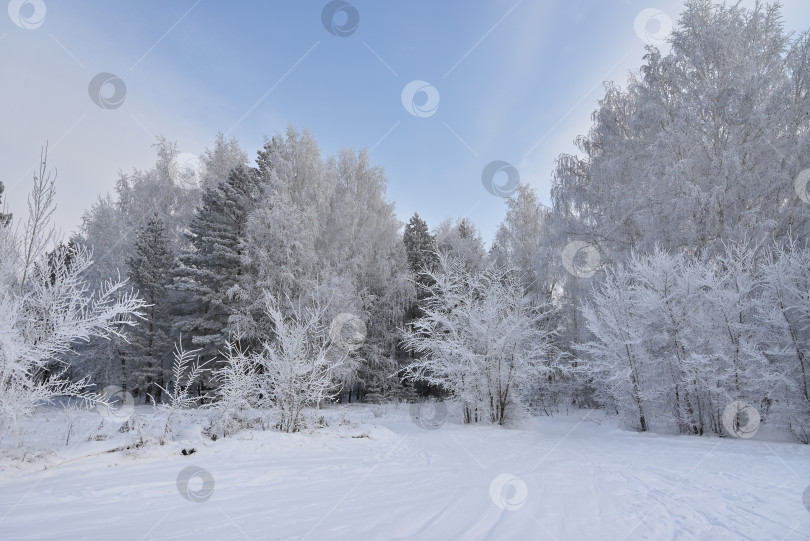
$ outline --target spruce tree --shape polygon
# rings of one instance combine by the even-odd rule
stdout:
[[[430,234],[427,223],[416,212],[406,225],[403,237],[407,252],[408,261],[411,272],[418,274],[427,266],[428,270],[433,270],[437,264],[436,253],[436,245],[435,238]]]
[[[242,246],[248,214],[255,204],[258,179],[255,169],[239,167],[232,170],[227,180],[204,190],[202,199],[188,228],[189,247],[179,255],[180,266],[174,274],[175,287],[180,296],[178,307],[179,313],[175,321],[175,331],[190,338],[195,348],[202,348],[200,353],[204,358],[213,359],[225,347],[230,331],[229,319],[235,310],[235,301],[232,297],[232,290],[243,273]]]
[[[403,236],[410,271],[415,277],[416,284],[430,286],[428,272],[435,270],[438,263],[436,241],[434,236],[430,234],[427,223],[416,212],[406,225]],[[422,291],[417,291],[420,300]]]
[[[130,351],[131,376],[134,380],[134,389],[144,392],[148,402],[152,396],[156,402],[160,400],[160,389],[158,385],[163,386],[167,360],[172,350],[170,337],[171,325],[169,308],[172,303],[168,297],[174,260],[166,227],[156,212],[138,233],[135,240],[133,255],[128,258],[129,274],[132,283],[149,306],[144,309],[144,318],[132,332]]]
[[[430,232],[427,223],[416,212],[405,226],[403,237],[409,268],[416,286],[416,297],[409,307],[406,316],[406,328],[412,332],[414,322],[425,315],[420,307],[430,295],[430,289],[435,283],[430,274],[436,271],[439,264],[436,239]],[[404,382],[402,391],[405,396],[418,392],[425,394],[437,391],[422,381]],[[412,362],[414,358],[419,358],[419,353],[412,350],[404,349],[402,356],[406,356],[405,362]]]

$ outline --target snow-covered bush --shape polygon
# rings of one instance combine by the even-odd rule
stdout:
[[[224,361],[219,368],[215,370],[214,380],[217,384],[214,393],[215,401],[214,405],[219,412],[219,417],[212,428],[216,432],[226,435],[232,434],[245,427],[263,398],[261,378],[259,372],[259,364],[254,356],[243,351],[239,346],[239,336],[234,336],[228,342],[225,350],[222,354]]]
[[[301,425],[303,408],[310,405],[318,405],[336,395],[332,372],[340,365],[340,361],[333,358],[335,354],[329,340],[329,332],[323,321],[324,307],[315,305],[300,309],[290,317],[285,317],[281,312],[276,300],[266,295],[266,312],[274,327],[274,341],[263,343],[263,350],[257,356],[261,364],[264,383],[263,390],[269,394],[281,412],[280,427],[285,432],[297,431]]]
[[[265,292],[265,314],[272,327],[269,339],[262,342],[259,351],[246,353],[237,347],[238,340],[232,341],[224,355],[225,365],[216,371],[216,377],[220,383],[217,393],[224,423],[244,418],[245,413],[255,409],[276,408],[281,415],[277,427],[286,432],[294,432],[303,427],[303,409],[308,406],[316,406],[334,397],[337,390],[334,380],[335,370],[341,363],[340,355],[330,342],[329,330],[324,321],[325,306],[313,304],[297,308],[290,317],[283,315],[276,299]]]
[[[182,343],[175,345],[171,384],[166,387],[159,386],[167,402],[161,404],[156,407],[165,421],[161,441],[165,441],[168,436],[175,433],[176,424],[182,422],[185,410],[198,406],[200,402],[206,396],[193,395],[193,388],[209,370],[206,366],[210,361],[203,363],[198,355],[201,350],[193,350],[187,351],[183,349]]]
[[[469,423],[483,420],[503,424],[512,418],[515,411],[521,409],[525,398],[542,384],[543,379],[563,369],[554,341],[555,331],[551,324],[552,307],[534,302],[508,269],[491,264],[480,271],[472,269],[462,260],[440,254],[438,270],[425,269],[432,285],[423,286],[428,292],[422,305],[422,315],[405,334],[405,345],[421,356],[405,368],[405,379],[422,380],[447,390],[463,402],[465,422]]]

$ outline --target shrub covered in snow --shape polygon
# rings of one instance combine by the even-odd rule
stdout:
[[[536,391],[545,378],[564,369],[554,342],[555,330],[552,323],[553,308],[534,301],[506,268],[491,265],[480,271],[473,270],[460,259],[440,255],[438,270],[424,269],[430,278],[422,308],[423,314],[405,334],[405,345],[420,356],[405,368],[405,379],[421,380],[445,389],[463,402],[465,422],[485,421],[504,424],[523,403],[528,394]]]

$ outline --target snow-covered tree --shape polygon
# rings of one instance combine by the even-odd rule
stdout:
[[[807,354],[810,349],[810,250],[798,247],[795,242],[788,242],[771,251],[762,269],[763,303],[762,321],[770,330],[768,355],[775,365],[774,372],[780,376],[774,395],[769,398],[776,402],[774,414],[803,443],[810,443],[810,359]]]
[[[603,404],[612,406],[629,420],[630,424],[645,432],[649,428],[648,417],[645,408],[647,398],[643,391],[645,382],[641,364],[644,358],[642,348],[643,330],[633,302],[629,297],[631,278],[625,267],[620,265],[608,273],[591,303],[584,306],[583,310],[586,322],[595,339],[581,346],[583,366],[578,367],[594,380],[598,398]]]
[[[506,217],[497,230],[490,253],[495,262],[502,266],[507,266],[516,270],[521,281],[530,292],[539,298],[550,299],[559,278],[553,272],[559,259],[559,252],[551,241],[548,223],[548,210],[541,205],[534,190],[529,185],[520,185],[513,197],[506,199],[507,209]]]
[[[755,406],[765,421],[791,430],[801,439],[806,437],[810,417],[805,392],[803,344],[807,339],[806,293],[801,292],[808,279],[807,253],[792,247],[774,252],[749,244],[728,243],[717,257],[694,259],[681,254],[673,255],[660,249],[652,254],[635,254],[629,262],[610,269],[582,310],[592,339],[580,345],[580,368],[591,380],[600,402],[615,409],[629,425],[643,430],[672,429],[691,434],[726,433],[722,415],[727,405],[738,400]]]
[[[251,415],[258,407],[267,405],[266,395],[262,393],[262,382],[260,372],[260,363],[256,362],[254,355],[244,351],[241,345],[243,341],[238,334],[235,334],[222,351],[222,361],[214,371],[214,378],[215,386],[212,392],[215,399],[215,406],[220,413],[220,417],[217,422],[218,428],[225,435],[236,432],[250,421]]]
[[[217,136],[213,147],[205,150],[200,158],[202,168],[201,189],[209,188],[216,189],[219,184],[227,180],[234,169],[248,167],[248,154],[243,150],[236,139],[227,140],[220,131]]]
[[[285,135],[278,135],[267,141],[257,160],[261,181],[261,190],[255,209],[248,218],[244,256],[245,272],[235,291],[242,307],[233,324],[251,340],[263,340],[262,332],[270,327],[262,298],[264,290],[285,301],[280,308],[287,316],[298,303],[321,302],[329,305],[328,318],[332,319],[343,313],[353,314],[367,325],[366,339],[337,373],[348,399],[372,388],[383,390],[391,386],[390,374],[394,372],[398,338],[392,331],[402,324],[414,294],[407,269],[407,258],[393,204],[384,199],[388,180],[381,168],[370,164],[367,152],[341,151],[336,157],[321,158],[317,144],[308,132],[299,133],[291,126]]]
[[[424,315],[413,323],[413,328],[405,332],[405,345],[422,355],[406,367],[405,377],[414,380],[423,380],[443,388],[463,402],[465,422],[488,421],[503,424],[514,417],[548,376],[563,369],[553,339],[552,310],[549,305],[537,303],[508,269],[490,265],[479,271],[470,271],[467,261],[442,255],[439,260],[439,268],[429,273],[434,282],[423,306]]]
[[[408,270],[406,250],[402,241],[401,224],[394,213],[394,204],[385,199],[388,180],[383,169],[370,163],[368,152],[364,150],[357,152],[347,149],[326,161],[327,173],[335,176],[335,189],[330,204],[330,212],[323,226],[324,233],[319,242],[319,253],[329,253],[326,265],[353,285],[354,294],[360,309],[355,315],[364,321],[366,329],[364,341],[350,354],[358,363],[353,389],[358,396],[366,392],[387,393],[395,382],[390,376],[396,369],[395,361],[399,339],[395,330],[403,324],[408,309],[415,295]],[[349,391],[352,387],[350,382],[345,388]]]
[[[172,251],[178,252],[185,247],[187,242],[184,232],[190,221],[200,195],[200,189],[190,189],[184,181],[177,159],[179,155],[176,144],[160,136],[154,146],[157,156],[155,165],[147,170],[136,169],[128,173],[119,173],[114,196],[107,194],[100,197],[84,215],[81,230],[74,238],[77,243],[93,250],[96,260],[88,278],[93,281],[108,279],[119,274],[128,275],[127,259],[132,252],[136,235],[156,213],[166,228]]]
[[[144,310],[143,320],[133,332],[127,350],[128,364],[124,379],[132,382],[131,390],[135,396],[143,394],[148,402],[154,400],[160,403],[162,388],[167,384],[168,362],[172,344],[169,288],[171,284],[172,271],[175,267],[175,260],[165,226],[156,212],[137,235],[134,244],[134,252],[128,259],[129,274],[132,284],[148,305]]]
[[[481,271],[486,265],[487,254],[484,248],[484,243],[478,230],[468,218],[463,218],[459,220],[446,219],[435,229],[434,234],[439,253],[452,256],[454,258],[462,260],[470,271]]]
[[[603,265],[593,277],[563,276],[554,296],[563,306],[574,307],[592,300],[593,286],[602,280],[607,288],[600,293],[614,298],[619,287],[632,307],[657,326],[643,325],[640,359],[668,367],[670,384],[665,385],[656,368],[641,390],[641,401],[651,398],[647,421],[693,433],[721,431],[718,409],[728,397],[739,394],[771,403],[779,383],[772,367],[775,358],[785,358],[764,346],[762,311],[772,305],[762,299],[761,257],[768,247],[731,254],[729,247],[806,236],[810,227],[810,210],[793,179],[810,164],[810,84],[810,33],[788,34],[783,27],[780,5],[757,2],[749,9],[738,3],[689,0],[670,38],[668,52],[649,45],[639,72],[632,74],[624,87],[608,82],[588,134],[577,139],[578,156],[560,155],[554,174],[547,246],[556,249],[558,262],[568,242],[586,242]],[[594,331],[593,320],[584,321],[585,312],[564,311],[565,331],[561,336],[567,343],[593,343],[586,333]],[[629,284],[617,285],[600,270],[628,264]],[[758,376],[763,393],[745,388],[745,370]],[[598,351],[582,352],[583,361],[593,362]],[[633,341],[614,333],[618,343]],[[603,299],[590,307],[598,313]],[[737,373],[740,387],[728,377]],[[638,413],[633,411],[634,426],[639,426]],[[597,393],[605,402],[605,386]],[[597,316],[606,325],[607,313]],[[696,280],[707,290],[700,293]]]
[[[47,172],[47,154],[43,151],[40,169],[29,197],[29,216],[21,235],[14,226],[0,228],[0,325],[0,420],[13,423],[19,418],[32,412],[36,406],[63,395],[77,396],[89,401],[96,401],[100,397],[91,391],[87,378],[75,381],[65,376],[70,366],[64,356],[77,341],[98,337],[120,336],[124,326],[133,324],[128,316],[138,316],[145,303],[133,293],[124,291],[125,283],[119,280],[94,287],[87,283],[84,273],[93,264],[89,251],[83,248],[58,248],[49,257],[46,248],[53,236],[50,220],[54,209],[54,177]],[[58,363],[59,369],[53,370],[54,361]]]
[[[265,317],[263,290],[283,298],[298,299],[304,295],[312,281],[322,269],[318,262],[317,240],[320,232],[322,217],[328,214],[329,200],[334,189],[330,179],[323,174],[323,164],[317,144],[308,132],[300,133],[289,127],[286,136],[278,135],[267,141],[257,160],[261,184],[255,211],[248,216],[243,261],[247,271],[240,281],[241,318],[237,322],[241,333],[251,339],[261,339],[260,332],[268,327]]]
[[[724,252],[723,243],[806,234],[810,223],[810,208],[794,192],[793,178],[810,164],[810,117],[807,113],[810,91],[810,34],[789,35],[783,28],[780,5],[757,2],[750,10],[737,3],[689,0],[670,38],[671,50],[665,53],[650,45],[640,72],[630,77],[625,90],[611,83],[593,116],[594,123],[588,135],[577,140],[581,156],[560,156],[554,176],[552,197],[559,227],[572,236],[596,245],[605,263],[626,260],[632,251],[651,253],[657,245],[670,252],[685,250],[690,256],[714,255]]]
[[[280,412],[280,428],[287,433],[301,429],[303,408],[317,405],[337,395],[333,380],[333,372],[341,362],[330,344],[328,330],[323,317],[325,312],[324,308],[316,305],[296,310],[291,317],[284,317],[276,300],[268,295],[266,299],[266,312],[273,325],[273,340],[262,345],[263,349],[257,356],[262,371],[263,391],[269,395]]]
[[[435,237],[431,234],[427,224],[416,212],[405,226],[403,237],[403,242],[405,246],[410,274],[416,288],[416,294],[409,308],[405,324],[406,328],[411,328],[413,321],[423,315],[420,306],[429,293],[428,286],[433,285],[428,271],[436,271],[438,266],[438,248]],[[413,382],[410,393],[412,396],[418,390],[424,393],[430,393],[431,389],[425,387],[424,382]],[[408,358],[401,362],[408,363],[416,354],[413,350],[404,350]],[[403,388],[408,389],[409,382],[403,381]]]
[[[405,226],[403,237],[403,242],[405,246],[410,272],[415,278],[417,283],[424,283],[425,277],[424,269],[435,270],[438,262],[436,239],[430,232],[427,224],[416,212]]]
[[[188,247],[179,254],[180,265],[175,272],[174,288],[179,295],[175,313],[175,333],[190,337],[194,346],[200,348],[201,355],[208,360],[213,359],[225,346],[231,330],[230,319],[238,310],[232,289],[243,277],[243,255],[248,215],[254,209],[258,188],[256,170],[245,167],[237,167],[230,172],[226,180],[213,187],[205,188],[201,201],[187,229]]]
[[[137,234],[156,213],[165,226],[172,252],[178,253],[186,247],[185,230],[192,216],[201,191],[188,185],[178,162],[179,153],[176,144],[160,136],[154,146],[157,157],[154,166],[147,170],[134,170],[128,173],[120,173],[114,195],[106,194],[100,197],[84,215],[81,230],[72,238],[77,244],[94,252],[94,264],[84,272],[89,284],[98,284],[129,272],[128,259],[134,251],[134,244]],[[103,382],[126,386],[125,372],[127,343],[116,339],[110,341],[93,340],[87,345],[76,348],[79,355],[74,361],[86,373],[92,373]]]
[[[198,355],[199,350],[184,350],[181,343],[177,343],[174,350],[172,366],[165,387],[160,384],[160,389],[164,396],[165,402],[159,406],[158,410],[164,419],[164,428],[160,441],[164,442],[169,435],[175,433],[183,419],[186,410],[198,406],[206,395],[202,395],[195,391],[199,381],[209,370],[207,361],[202,361]]]

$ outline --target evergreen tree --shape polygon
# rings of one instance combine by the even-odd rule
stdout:
[[[429,231],[427,224],[416,212],[405,227],[403,236],[410,272],[415,275],[417,284],[431,285],[426,282],[429,276],[425,271],[434,271],[438,262],[436,239]]]
[[[403,243],[405,247],[409,269],[416,286],[416,297],[409,308],[406,319],[406,329],[412,333],[417,319],[424,316],[424,312],[420,307],[431,294],[431,287],[435,283],[430,273],[437,271],[439,263],[438,248],[435,236],[430,233],[427,223],[416,212],[405,226],[403,237]],[[431,388],[425,381],[421,380],[411,382],[403,381],[404,392],[427,394],[440,391],[438,387]],[[418,358],[420,354],[412,349],[403,348],[403,355],[406,356],[405,362],[413,362],[413,358]]]
[[[70,269],[72,265],[79,248],[75,240],[69,239],[66,244],[60,241],[57,247],[47,254],[47,268],[50,275],[51,284],[55,284],[58,278],[57,273],[59,269],[59,263],[62,262],[66,268]]]
[[[416,212],[405,226],[403,237],[403,243],[405,247],[409,270],[416,286],[416,296],[407,313],[407,321],[412,321],[422,315],[419,305],[429,294],[429,288],[433,283],[430,273],[436,271],[438,264],[438,256],[436,239],[429,231],[427,224]],[[414,352],[407,352],[412,356]]]
[[[205,188],[201,201],[189,226],[187,236],[190,246],[179,255],[180,266],[175,273],[175,288],[181,297],[175,322],[175,332],[191,338],[194,348],[201,348],[200,355],[209,359],[214,357],[225,347],[230,329],[229,319],[235,310],[232,289],[243,274],[243,242],[248,215],[255,205],[258,179],[256,170],[242,166],[232,170],[227,180],[214,187]]]
[[[156,402],[160,400],[160,386],[164,386],[165,380],[166,361],[172,349],[169,335],[171,327],[169,308],[171,303],[168,297],[174,260],[166,227],[156,212],[137,235],[134,244],[134,252],[128,259],[130,278],[142,297],[149,306],[145,308],[143,321],[135,328],[131,341],[130,354],[132,375],[135,385],[134,389],[145,393],[148,402],[152,396]]]

